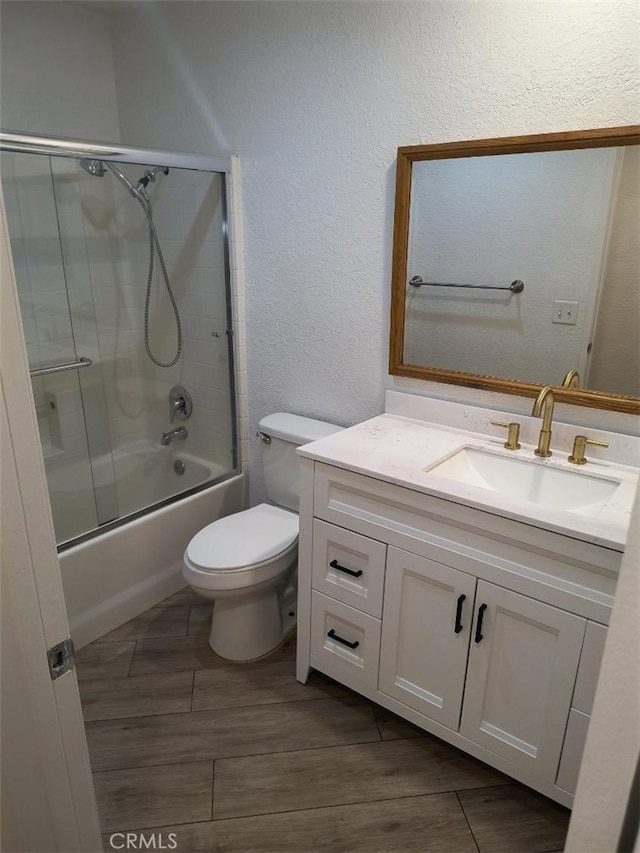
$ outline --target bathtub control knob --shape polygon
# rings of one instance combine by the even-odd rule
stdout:
[[[169,393],[170,411],[170,423],[174,423],[176,417],[181,420],[186,420],[191,416],[193,408],[192,400],[188,391],[180,386],[174,386]]]

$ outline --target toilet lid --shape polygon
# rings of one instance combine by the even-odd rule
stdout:
[[[298,514],[267,504],[261,504],[247,510],[230,515],[214,522],[201,530],[189,543],[186,553],[190,561],[197,567],[205,570],[220,571],[238,569],[267,561],[282,553],[296,541],[298,534]]]

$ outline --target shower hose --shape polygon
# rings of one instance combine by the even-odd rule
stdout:
[[[166,267],[162,251],[153,220],[151,201],[145,189],[141,189],[136,196],[147,218],[149,227],[149,263],[144,312],[144,340],[146,352],[151,360],[159,367],[166,368],[173,366],[179,360],[182,350],[182,330],[179,312]],[[177,343],[175,356],[167,362],[163,362],[156,357],[151,349],[149,338],[149,321],[151,296],[154,268],[154,259],[156,251],[164,281],[174,314],[177,337]]]

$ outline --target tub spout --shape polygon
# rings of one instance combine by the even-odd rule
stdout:
[[[180,426],[162,434],[161,439],[161,445],[168,446],[175,441],[188,439],[188,434],[187,430],[184,426]]]

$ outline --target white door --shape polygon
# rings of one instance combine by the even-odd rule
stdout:
[[[454,730],[458,729],[468,651],[476,581],[474,577],[436,562],[393,548],[388,548],[379,677],[379,690]]]
[[[582,618],[484,581],[478,581],[475,613],[460,732],[471,740],[550,781],[555,781],[586,624]]]
[[[4,208],[0,194],[0,413],[2,558],[1,571],[2,681],[0,734],[2,799],[1,850],[58,853],[90,853],[101,850],[99,826],[76,676],[73,669],[52,680],[46,651],[66,639],[69,633],[52,522],[10,255]]]

